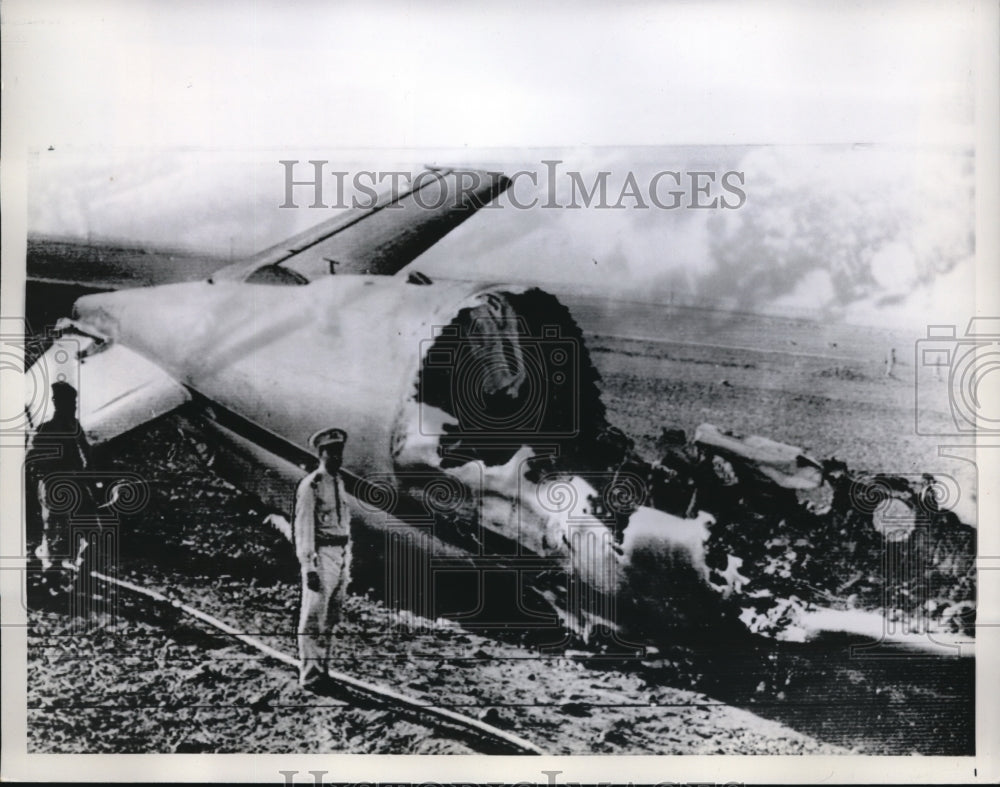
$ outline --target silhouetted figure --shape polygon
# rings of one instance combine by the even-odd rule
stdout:
[[[52,385],[52,398],[54,413],[51,419],[40,425],[31,442],[27,455],[28,484],[34,484],[41,523],[40,544],[31,543],[38,540],[29,527],[29,550],[33,549],[44,570],[50,569],[58,559],[65,569],[78,569],[86,542],[82,542],[78,549],[73,549],[70,543],[70,514],[93,505],[92,493],[84,478],[74,480],[74,475],[82,473],[91,465],[90,448],[76,415],[77,393],[73,386],[65,382],[58,381]]]
[[[890,348],[889,352],[885,359],[886,375],[887,378],[895,378],[894,372],[897,360],[896,352],[895,348]]]

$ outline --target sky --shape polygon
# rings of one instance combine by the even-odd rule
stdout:
[[[799,2],[626,2],[609,9],[604,3],[513,2],[473,8],[456,2],[389,2],[351,8],[323,2],[179,2],[10,0],[4,4],[6,54],[16,60],[27,144],[159,148],[253,149],[294,146],[435,147],[814,142],[968,142],[973,117],[976,5],[968,2],[819,3]]]
[[[378,12],[318,2],[6,2],[4,6],[4,148],[27,151],[27,229],[32,233],[111,238],[235,255],[252,252],[323,218],[306,209],[281,211],[281,158],[331,160],[331,169],[408,168],[430,161],[542,170],[544,158],[555,156],[590,182],[603,169],[618,183],[631,171],[642,184],[659,170],[738,170],[746,174],[747,203],[737,210],[495,211],[467,223],[417,262],[435,275],[535,276],[660,297],[672,292],[864,322],[909,322],[930,309],[969,313],[973,280],[978,5],[971,3],[625,3],[614,8],[596,3],[510,3],[472,9],[453,2],[378,4]]]

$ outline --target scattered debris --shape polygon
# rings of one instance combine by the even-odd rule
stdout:
[[[933,475],[915,479],[853,472],[836,460],[820,462],[799,449],[759,437],[740,438],[704,424],[696,431],[694,443],[681,450],[671,445],[661,464],[670,466],[671,474],[649,472],[649,499],[656,505],[677,497],[656,486],[665,484],[679,491],[693,490],[697,508],[713,516],[707,548],[711,578],[725,600],[739,606],[738,616],[755,632],[793,640],[804,633],[785,630],[800,609],[819,607],[862,610],[900,616],[928,631],[956,632],[974,637],[976,529],[961,522],[953,512],[938,507]],[[830,503],[817,509],[805,493],[822,485]],[[668,513],[691,515],[676,503],[663,507]],[[631,456],[633,466],[644,461]]]

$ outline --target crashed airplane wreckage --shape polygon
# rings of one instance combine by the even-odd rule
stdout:
[[[349,431],[343,470],[359,516],[356,560],[380,566],[389,603],[427,617],[506,626],[561,627],[593,641],[653,644],[691,633],[738,629],[780,639],[803,640],[826,631],[847,631],[932,650],[969,636],[975,620],[975,531],[938,505],[932,477],[919,490],[901,479],[856,476],[835,461],[815,462],[795,448],[761,438],[742,439],[702,425],[691,443],[679,432],[665,432],[658,458],[639,457],[627,436],[608,424],[598,379],[575,321],[556,297],[537,288],[442,282],[398,271],[465,216],[377,210],[332,222],[204,280],[97,293],[79,298],[52,345],[37,362],[46,380],[65,379],[79,391],[79,419],[91,445],[112,448],[117,437],[161,417],[174,420],[212,470],[257,497],[273,512],[268,520],[287,534],[296,483],[315,465],[307,441],[316,430],[336,425]],[[483,184],[465,215],[510,185],[499,175],[478,172]],[[886,634],[883,623],[896,617],[908,622]],[[440,171],[438,185],[444,189],[452,172]],[[902,561],[913,570],[886,570]]]

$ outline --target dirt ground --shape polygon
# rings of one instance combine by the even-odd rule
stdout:
[[[830,640],[803,646],[755,640],[676,645],[635,657],[602,657],[571,642],[545,652],[524,632],[475,633],[443,620],[433,622],[391,615],[360,571],[338,640],[338,663],[344,671],[486,720],[527,738],[551,753],[830,753],[834,752],[968,754],[973,746],[973,659],[851,659],[848,642]],[[470,746],[399,712],[303,694],[287,669],[176,614],[122,594],[108,599],[118,614],[90,616],[82,631],[59,599],[34,607],[29,614],[28,725],[32,752],[249,752],[462,753]],[[630,323],[584,303],[575,309],[599,372],[610,420],[635,439],[641,450],[653,452],[662,426],[693,430],[701,422],[791,442],[821,457],[837,457],[860,469],[917,473],[937,462],[933,441],[913,433],[913,363],[902,350],[894,378],[886,377],[881,356],[890,337],[758,319],[738,324],[660,314],[657,321],[633,314]],[[260,522],[251,500],[201,469],[171,429],[161,424],[129,437],[114,458],[114,465],[142,473],[155,493],[146,508],[119,526],[119,575],[178,597],[292,654],[298,596],[297,571],[289,545]]]

